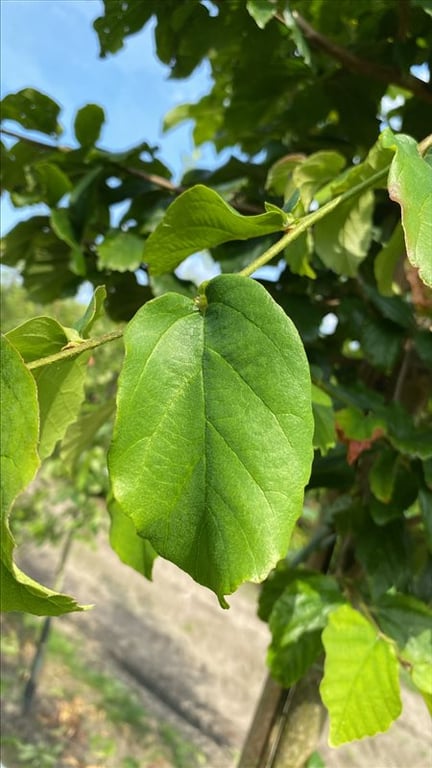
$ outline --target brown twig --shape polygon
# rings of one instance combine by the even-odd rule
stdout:
[[[335,43],[312,27],[295,9],[292,14],[295,21],[311,45],[327,54],[347,69],[355,73],[389,84],[397,85],[409,91],[425,102],[432,104],[432,89],[422,81],[411,74],[402,72],[392,67],[386,66],[376,62],[361,58]],[[280,22],[285,24],[283,17],[278,14],[276,17]]]

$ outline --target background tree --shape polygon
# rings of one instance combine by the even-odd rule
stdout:
[[[74,147],[57,143],[59,106],[47,96],[29,88],[3,98],[3,187],[16,207],[45,202],[50,213],[18,224],[2,241],[3,263],[19,268],[29,297],[44,302],[73,295],[85,279],[96,289],[84,317],[70,328],[49,317],[33,318],[5,335],[3,379],[9,421],[5,428],[3,535],[4,608],[51,614],[80,609],[73,600],[29,581],[15,566],[7,518],[11,504],[40,464],[73,430],[78,444],[90,445],[110,406],[105,402],[80,415],[89,352],[123,337],[123,328],[94,336],[92,323],[105,312],[124,328],[126,356],[118,386],[116,424],[109,457],[113,546],[124,560],[148,575],[156,553],[172,560],[217,594],[220,602],[244,580],[262,581],[276,565],[261,594],[260,614],[273,632],[268,661],[273,676],[287,688],[315,669],[324,670],[320,691],[330,715],[332,745],[385,730],[400,713],[398,669],[406,670],[431,708],[431,576],[432,486],[431,391],[432,179],[431,158],[432,92],[429,83],[432,18],[428,0],[381,0],[357,4],[327,0],[253,0],[234,2],[105,0],[103,16],[95,22],[103,56],[121,49],[124,39],[155,17],[157,53],[175,78],[187,77],[204,58],[211,64],[212,90],[196,104],[182,105],[166,116],[166,129],[192,118],[196,144],[212,140],[218,150],[232,146],[232,158],[216,170],[194,169],[176,185],[156,149],[143,141],[125,153],[108,152],[97,146],[104,110],[91,103],[76,113]],[[176,270],[185,257],[208,249],[223,274],[198,287],[177,277]],[[131,205],[116,225],[113,206],[128,199]],[[272,281],[257,269],[268,263],[277,268]],[[307,511],[302,515],[303,486],[307,485]]]

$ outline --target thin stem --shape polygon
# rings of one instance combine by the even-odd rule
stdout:
[[[363,189],[367,189],[380,179],[385,177],[388,173],[390,165],[384,168],[346,192],[331,200],[326,203],[317,210],[305,216],[295,224],[289,230],[278,242],[274,244],[250,264],[238,273],[243,276],[250,276],[259,268],[266,264],[270,261],[311,226],[326,216],[341,203],[346,201],[360,193]]]
[[[123,335],[123,330],[117,330],[99,337],[83,341],[72,346],[68,346],[59,352],[27,363],[27,367],[30,371],[53,363],[72,358],[84,352],[98,347],[104,344],[119,338]]]

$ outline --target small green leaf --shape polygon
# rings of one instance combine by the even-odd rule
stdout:
[[[123,511],[132,518],[140,535],[149,540],[157,552],[186,570],[195,580],[213,589],[221,600],[245,580],[260,581],[286,552],[294,523],[301,512],[304,485],[310,474],[313,423],[311,410],[309,371],[303,347],[294,326],[261,285],[247,278],[226,274],[207,282],[198,306],[187,297],[169,293],[147,303],[134,317],[125,332],[126,359],[119,382],[117,418],[109,460],[113,492]]]
[[[303,676],[322,650],[321,630],[326,624],[328,616],[343,600],[335,580],[331,577],[313,573],[305,573],[290,581],[276,601],[269,617],[269,625],[272,635],[272,641],[268,651],[267,662],[274,677],[285,687],[289,687]]]
[[[62,441],[60,455],[68,470],[73,475],[76,465],[83,452],[91,447],[95,436],[101,427],[107,423],[113,417],[115,410],[115,401],[112,399],[97,407],[93,407],[91,411],[83,414],[71,424],[70,424]]]
[[[116,553],[121,561],[143,575],[151,581],[154,560],[157,558],[157,554],[149,542],[139,535],[131,518],[124,514],[119,506],[114,500],[109,505],[109,511],[111,519],[110,538],[110,543],[112,548]]]
[[[37,385],[38,393],[40,420],[39,455],[44,459],[51,454],[56,444],[63,436],[69,424],[75,420],[84,397],[84,382],[86,366],[89,354],[88,352],[74,358],[59,361],[34,369],[33,374]],[[59,352],[70,340],[70,335],[78,334],[71,329],[66,329],[51,317],[42,317],[31,319],[8,333],[7,337],[14,345],[27,363]]]
[[[104,308],[104,304],[107,294],[105,286],[97,286],[86,310],[82,318],[73,325],[81,338],[87,338],[93,325],[99,318],[104,316],[105,312]]]
[[[393,292],[394,273],[398,263],[405,252],[404,240],[402,227],[400,221],[396,226],[389,240],[386,244],[376,256],[374,264],[374,272],[377,283],[378,289],[383,296],[391,296]]]
[[[26,88],[14,94],[10,94],[6,95],[0,104],[2,120],[10,119],[17,122],[25,128],[42,132],[48,134],[61,134],[61,128],[57,119],[60,112],[60,106],[46,95],[32,88]]]
[[[1,340],[1,399],[3,414],[1,425],[1,470],[0,474],[1,490],[1,605],[2,611],[25,611],[39,615],[58,615],[66,612],[83,609],[73,599],[43,587],[25,574],[13,562],[14,541],[9,528],[8,517],[10,509],[17,496],[32,479],[40,463],[37,450],[39,423],[36,387],[33,378],[25,366],[19,354],[8,340],[2,335]]]
[[[260,29],[264,29],[267,24],[271,19],[277,10],[277,8],[271,0],[247,0],[246,7],[248,12],[254,20]]]
[[[37,185],[40,190],[39,195],[41,200],[51,207],[55,206],[65,194],[69,193],[72,188],[72,183],[64,172],[56,165],[46,162],[39,162],[34,166],[34,171],[37,181]]]
[[[335,419],[331,398],[316,386],[312,384],[312,407],[314,419],[314,433],[313,442],[314,448],[319,449],[322,455],[326,455],[329,449],[335,446],[336,442]]]
[[[77,112],[74,124],[75,135],[80,145],[84,147],[89,147],[95,145],[99,137],[102,125],[105,121],[105,114],[103,109],[99,106],[95,104],[87,104]]]
[[[102,270],[105,269],[112,269],[120,272],[131,271],[135,271],[146,258],[144,255],[144,246],[145,242],[142,238],[130,233],[118,231],[114,231],[106,235],[103,242],[97,246],[98,258],[98,268]]]
[[[293,180],[300,193],[300,198],[306,211],[308,210],[311,203],[315,196],[316,192],[330,180],[335,178],[342,170],[346,164],[346,160],[340,153],[333,151],[320,151],[309,156],[304,161],[297,165],[293,172]]]
[[[374,194],[369,190],[353,201],[349,200],[342,203],[315,225],[314,234],[316,252],[324,264],[338,275],[355,276],[361,263],[368,253],[372,238],[372,218],[374,207]]]
[[[188,256],[203,249],[213,247],[232,240],[243,240],[284,230],[288,223],[288,215],[281,212],[274,211],[252,216],[241,216],[214,191],[199,184],[183,193],[170,205],[164,218],[155,230],[145,242],[142,260],[148,264],[153,275],[159,275],[173,270]]]
[[[398,661],[393,645],[384,640],[374,628],[360,613],[349,606],[345,604],[332,613],[322,637],[326,653],[324,675],[320,688],[323,701],[329,712],[330,720],[330,746],[336,746],[387,730],[391,724],[401,713],[401,705],[398,674]]]
[[[402,224],[404,231],[408,258],[413,265],[419,269],[419,275],[426,285],[432,286],[432,262],[431,253],[432,231],[432,168],[419,153],[417,142],[412,137],[402,134],[394,135],[388,127],[382,134],[383,145],[395,151],[388,178],[388,187],[390,198],[401,205]]]
[[[375,497],[380,501],[384,503],[388,503],[392,497],[396,477],[397,463],[397,454],[390,448],[386,448],[377,455],[371,468],[369,475],[369,480],[371,489]]]

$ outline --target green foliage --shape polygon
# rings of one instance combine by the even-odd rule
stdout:
[[[400,702],[397,658],[393,645],[379,635],[363,616],[349,606],[342,606],[330,615],[328,626],[323,633],[323,641],[326,652],[324,676],[320,689],[323,700],[329,710],[331,721],[330,742],[334,747],[354,739],[386,730],[399,715],[402,707]]]
[[[10,402],[8,431],[15,471],[6,482],[5,575],[29,593],[12,561],[13,543],[6,524],[11,503],[33,476],[41,457],[52,457],[75,479],[77,504],[87,488],[110,496],[111,544],[122,560],[149,578],[156,554],[171,559],[223,599],[246,579],[262,580],[281,558],[263,590],[259,613],[273,632],[268,658],[273,675],[288,686],[324,660],[323,699],[330,713],[333,744],[385,730],[400,711],[397,671],[402,664],[430,706],[430,586],[432,559],[431,250],[432,193],[431,152],[432,98],[430,85],[413,76],[417,66],[430,67],[426,52],[432,48],[432,19],[428,3],[411,0],[407,17],[397,1],[354,4],[348,0],[243,0],[235,2],[104,0],[102,16],[94,22],[103,56],[115,52],[153,17],[157,53],[175,78],[186,77],[205,59],[211,68],[212,90],[195,104],[178,105],[165,119],[165,129],[192,118],[196,144],[212,139],[217,149],[237,147],[245,154],[213,170],[194,168],[176,186],[155,148],[143,141],[123,153],[108,152],[97,146],[105,114],[95,103],[84,106],[75,117],[76,146],[63,147],[18,134],[2,152],[2,185],[16,207],[43,202],[51,212],[19,223],[2,241],[3,263],[20,271],[27,297],[44,302],[73,295],[85,279],[96,289],[84,317],[66,322],[29,309],[8,332],[6,378]],[[57,104],[46,96],[30,88],[3,99],[3,119],[50,134],[59,132]],[[174,273],[184,258],[207,249],[222,274],[197,289]],[[126,362],[102,345],[117,338],[103,313],[125,323]],[[33,596],[15,607],[52,611],[49,596]],[[116,393],[118,409],[107,477],[105,465]],[[277,279],[265,279],[259,268],[281,258]],[[121,221],[113,228],[112,207],[129,200]],[[106,367],[95,380],[91,354]],[[327,575],[304,569],[311,567],[322,559]],[[94,321],[105,326],[101,336],[93,332]],[[307,499],[301,516],[305,483]]]
[[[238,276],[219,276],[206,284],[197,304],[188,298],[168,293],[143,307],[130,324],[125,336],[126,358],[119,386],[117,420],[110,456],[110,470],[114,496],[144,538],[148,539],[157,552],[181,566],[198,581],[213,589],[221,601],[245,580],[261,581],[286,550],[294,523],[301,512],[303,487],[310,473],[312,416],[310,409],[309,374],[301,344],[293,325],[258,284]],[[262,464],[262,446],[266,444],[267,462]],[[261,523],[253,511],[260,508]]]

